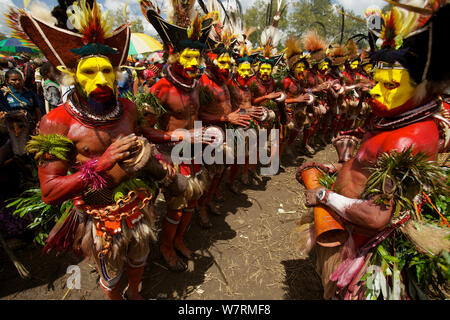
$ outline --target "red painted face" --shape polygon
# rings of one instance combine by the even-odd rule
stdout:
[[[114,94],[113,90],[110,88],[105,86],[103,87],[98,87],[91,92],[89,96],[96,101],[102,103],[108,102]]]

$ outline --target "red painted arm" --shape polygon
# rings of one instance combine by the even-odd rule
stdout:
[[[40,182],[42,196],[42,200],[46,203],[52,205],[57,205],[78,195],[87,187],[83,181],[79,172],[71,175],[67,175],[68,165],[66,162],[60,161],[52,161],[50,162],[46,162],[38,168],[38,174]]]

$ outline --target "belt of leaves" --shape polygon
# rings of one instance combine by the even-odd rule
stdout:
[[[371,173],[362,196],[367,199],[378,195],[377,204],[387,203],[392,199],[395,203],[395,209],[394,218],[398,218],[401,212],[410,211],[414,210],[413,200],[415,196],[425,191],[429,194],[435,195],[439,194],[450,195],[450,187],[446,184],[447,174],[436,162],[427,160],[428,156],[424,152],[413,153],[412,146],[402,152],[394,151],[380,155],[375,165],[371,170]]]
[[[158,184],[152,181],[145,181],[141,179],[137,178],[133,178],[135,179],[130,179],[123,182],[113,190],[113,201],[117,201],[125,197],[130,191],[137,190],[143,188],[147,190],[148,192],[154,196],[156,195],[158,188]]]

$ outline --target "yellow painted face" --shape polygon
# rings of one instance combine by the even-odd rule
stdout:
[[[338,66],[338,68],[341,72],[345,70],[345,66],[346,65],[342,64]]]
[[[178,60],[185,70],[185,73],[189,76],[193,78],[197,76],[197,71],[200,64],[200,51],[197,49],[186,48],[183,51],[180,55],[179,60]]]
[[[90,57],[80,61],[78,64],[75,77],[77,82],[80,86],[86,96],[88,96],[95,90],[100,87],[107,87],[111,89],[114,94],[116,91],[116,76],[113,67],[108,59],[104,57]]]
[[[324,71],[328,69],[329,67],[329,62],[327,61],[321,61],[318,66],[319,70]]]
[[[356,60],[354,61],[350,64],[350,68],[354,70],[355,69],[359,66],[359,62],[360,61]]]
[[[416,85],[410,76],[407,70],[403,69],[376,69],[373,78],[375,85],[370,92],[371,97],[384,107],[386,110],[391,110],[403,105],[413,97]]]
[[[296,78],[297,76],[297,78],[305,71],[306,67],[304,63],[302,62],[301,62],[297,64],[294,69],[294,74]]]
[[[251,75],[251,66],[249,62],[244,62],[240,64],[239,65],[237,71],[240,77],[245,78],[249,78]]]
[[[270,64],[264,63],[262,64],[261,64],[259,69],[259,73],[262,79],[266,79],[269,78],[272,72],[272,66]]]
[[[220,70],[230,70],[231,66],[231,57],[227,54],[223,54],[217,58],[217,64]]]
[[[373,66],[373,65],[369,63],[369,64],[364,65],[363,68],[366,73],[368,73],[372,72]]]

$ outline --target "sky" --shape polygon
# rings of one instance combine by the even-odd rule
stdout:
[[[104,9],[110,10],[121,9],[123,8],[125,2],[128,2],[128,7],[127,12],[129,22],[140,18],[143,23],[145,33],[151,35],[155,34],[154,28],[150,25],[142,14],[139,7],[138,0],[98,0],[98,3],[102,5]],[[347,10],[351,10],[357,14],[362,15],[364,10],[371,6],[375,5],[381,8],[387,3],[382,0],[332,0],[335,4],[342,6]],[[23,0],[0,0],[0,12],[7,12],[9,7],[12,6],[20,8],[23,8]],[[4,17],[0,15],[0,32],[9,35],[10,31],[9,27],[6,24]],[[57,5],[57,0],[31,0],[32,3],[38,1],[50,8],[52,8]],[[255,0],[240,0],[244,11],[253,4]],[[159,4],[162,0],[158,0]],[[221,0],[224,2],[228,0]]]

